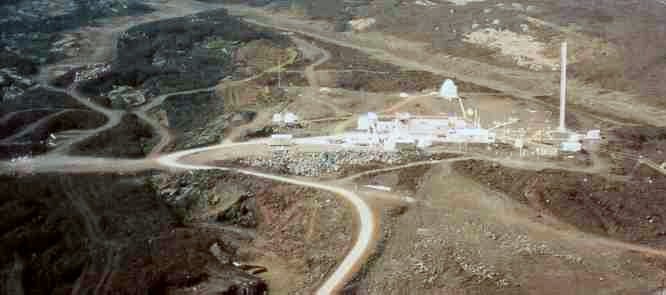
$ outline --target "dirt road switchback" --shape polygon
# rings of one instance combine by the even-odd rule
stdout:
[[[363,261],[368,255],[374,244],[376,228],[377,228],[376,219],[373,212],[365,200],[352,191],[339,187],[321,183],[312,182],[247,170],[232,168],[201,165],[195,165],[179,162],[179,159],[188,156],[213,150],[226,148],[234,146],[243,145],[249,143],[231,143],[182,151],[160,157],[155,160],[161,165],[170,168],[193,170],[218,170],[234,172],[267,179],[331,192],[342,197],[352,205],[358,215],[359,225],[359,231],[354,244],[343,260],[336,269],[317,290],[316,294],[333,294],[338,292],[344,285],[360,268]]]

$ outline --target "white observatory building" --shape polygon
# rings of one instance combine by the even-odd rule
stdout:
[[[440,87],[439,96],[446,99],[450,101],[451,100],[457,98],[458,98],[458,91],[457,87],[454,82],[450,79],[446,79]]]

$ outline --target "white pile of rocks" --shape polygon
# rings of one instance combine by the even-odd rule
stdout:
[[[7,83],[11,83],[19,87],[24,88],[28,88],[34,85],[36,83],[29,79],[18,74],[16,68],[2,68],[0,71],[0,76],[3,77],[2,82],[3,84]]]
[[[97,79],[99,77],[111,69],[111,65],[109,64],[98,63],[93,65],[88,66],[84,69],[76,72],[74,82],[78,83],[79,82]]]
[[[358,19],[350,20],[348,23],[349,27],[354,31],[358,32],[366,30],[372,26],[376,23],[376,19],[372,18],[361,18],[363,19]]]
[[[332,152],[294,153],[287,151],[274,151],[270,158],[260,157],[248,158],[240,160],[240,164],[254,167],[258,167],[275,170],[294,175],[315,177],[324,174],[330,174],[339,172],[345,167],[366,165],[372,163],[379,163],[391,165],[399,163],[403,161],[403,154],[394,152],[374,151],[343,151]]]

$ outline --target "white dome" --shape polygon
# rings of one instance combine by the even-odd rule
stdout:
[[[458,92],[457,87],[454,82],[450,79],[446,79],[448,80],[445,80],[440,89],[440,91],[439,95],[444,98],[448,99],[457,98],[458,96]]]

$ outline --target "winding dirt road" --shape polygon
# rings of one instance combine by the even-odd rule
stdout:
[[[256,177],[297,185],[318,189],[330,192],[343,197],[346,200],[353,206],[359,218],[359,223],[360,229],[353,246],[346,256],[336,269],[318,289],[317,294],[323,295],[337,293],[344,285],[355,273],[361,267],[360,263],[368,254],[373,245],[375,239],[376,219],[373,212],[363,198],[351,191],[335,186],[325,184],[318,182],[312,182],[281,176],[274,175],[241,169],[189,164],[180,162],[179,159],[192,155],[222,148],[243,145],[248,145],[248,143],[232,143],[194,149],[178,152],[158,158],[156,161],[167,168],[173,168],[189,170],[218,170],[234,172]]]
[[[129,160],[77,157],[64,156],[72,145],[85,140],[98,133],[116,126],[120,121],[125,111],[107,109],[96,104],[75,90],[67,90],[50,86],[44,86],[50,90],[68,94],[87,107],[106,116],[108,121],[103,125],[62,145],[49,154],[24,163],[13,164],[7,168],[10,172],[28,168],[33,172],[55,171],[88,172],[110,171],[111,172],[144,170],[159,167],[182,170],[222,170],[331,192],[342,197],[351,204],[359,217],[359,232],[351,249],[335,270],[318,289],[317,294],[330,294],[338,292],[356,272],[373,247],[377,229],[376,217],[365,200],[354,192],[333,184],[298,179],[241,169],[190,164],[181,161],[185,157],[214,150],[255,143],[229,143],[187,150],[144,160]],[[146,112],[165,101],[169,96],[195,93],[214,90],[215,87],[204,88],[167,94],[162,95],[132,112],[148,123],[161,136],[161,140],[151,153],[155,157],[170,140],[169,130],[149,117]],[[248,23],[301,33],[328,42],[380,55],[386,55],[387,53],[361,47],[348,43],[305,32],[247,19]],[[330,54],[323,49],[311,48],[309,50],[320,50],[324,55],[305,69],[305,75],[310,85],[311,97],[315,99],[318,85],[314,68],[330,59]],[[453,159],[410,163],[402,166],[369,171],[348,177],[347,180],[374,173],[384,172],[414,166],[481,158],[472,156]],[[604,241],[605,244],[625,249],[658,255],[666,257],[666,251],[614,241]],[[103,277],[98,284],[97,291],[104,290],[106,282],[115,262],[106,263]],[[422,69],[432,70],[432,67],[416,64],[411,61],[396,58],[401,65],[416,66]],[[88,221],[95,221],[95,216],[91,214],[88,207],[77,207]],[[484,160],[494,160],[507,165],[518,165],[523,169],[527,163],[515,161],[504,161],[485,157]],[[91,223],[86,225],[90,235],[95,236],[99,231]],[[598,167],[575,169],[581,172],[598,172]],[[107,256],[109,261],[113,261],[113,253],[109,252]],[[337,113],[349,113],[333,106]],[[300,40],[302,46],[310,46],[308,42]],[[234,83],[241,83],[257,77],[252,77]],[[532,166],[536,169],[544,169],[544,166]],[[551,167],[559,169],[563,167]]]
[[[213,169],[227,171],[328,191],[343,197],[352,205],[359,217],[360,228],[354,244],[341,263],[319,288],[317,294],[334,294],[361,268],[361,263],[371,249],[375,239],[376,225],[374,213],[363,199],[353,192],[339,187],[280,176],[240,169],[187,164],[179,162],[182,157],[216,149],[239,145],[244,143],[231,143],[183,151],[156,158],[155,160],[131,160],[84,157],[74,157],[65,155],[72,146],[118,125],[127,111],[105,108],[95,103],[78,91],[76,83],[67,89],[49,85],[48,73],[51,67],[63,66],[62,64],[43,67],[36,78],[45,89],[69,95],[82,105],[105,116],[108,120],[100,127],[84,132],[79,136],[67,141],[45,155],[15,163],[0,163],[0,172],[12,174],[16,173],[55,172],[97,172],[106,171],[111,172],[136,171],[155,168],[155,162],[167,168],[194,170],[204,170]],[[216,87],[211,87],[165,94],[160,96],[143,106],[131,111],[150,125],[155,132],[162,138],[149,155],[154,157],[170,142],[170,134],[168,130],[145,113],[162,103],[170,96],[189,94],[208,91],[213,91]],[[85,219],[88,233],[93,240],[104,243],[111,242],[99,240],[96,217],[89,207],[80,200],[71,199]],[[105,291],[111,272],[115,267],[117,255],[112,247],[107,254],[102,276],[94,292]],[[128,28],[124,27],[112,30],[110,46],[99,46],[89,58],[98,59],[115,55],[116,45],[118,33]],[[321,58],[307,68],[306,73],[313,96],[318,88],[314,68],[326,62],[331,56],[327,51],[315,47],[311,50],[318,50],[323,53]],[[267,72],[239,81],[231,82],[235,84],[250,81]],[[52,116],[50,116],[33,125],[37,126]],[[338,112],[343,112],[336,106],[331,106]],[[297,42],[308,43],[297,38]],[[17,136],[26,133],[20,131]],[[2,119],[11,118],[12,114]],[[137,21],[130,24],[136,25]],[[192,11],[184,14],[196,12]]]
[[[208,10],[222,8],[219,4],[188,0],[174,0],[161,1],[149,0],[144,3],[151,6],[156,10],[145,15],[112,18],[103,28],[95,28],[86,32],[86,36],[94,41],[95,46],[90,54],[74,57],[42,68],[35,78],[38,83],[48,90],[68,94],[85,106],[106,116],[108,120],[104,125],[86,132],[60,145],[48,154],[64,155],[70,150],[72,146],[116,126],[121,122],[122,116],[129,112],[122,110],[108,109],[93,102],[87,97],[81,94],[75,85],[66,89],[56,87],[49,85],[49,74],[51,69],[61,67],[69,68],[82,66],[87,64],[102,63],[114,60],[117,54],[117,43],[121,33],[134,26],[149,22],[184,16]],[[171,138],[170,134],[167,129],[152,120],[143,113],[161,102],[169,96],[173,95],[194,93],[204,91],[204,88],[168,94],[158,97],[157,101],[149,103],[146,107],[131,111],[149,124],[156,134],[160,136],[160,141],[153,149],[149,155],[153,156],[167,145]]]
[[[72,87],[65,89],[49,85],[48,76],[43,73],[49,70],[47,69],[50,67],[44,67],[38,76],[39,82],[42,87],[50,91],[66,94],[70,96],[84,106],[92,110],[103,114],[107,119],[105,124],[97,128],[90,130],[78,137],[66,142],[49,152],[51,154],[66,154],[72,146],[89,138],[99,133],[114,127],[119,124],[125,111],[119,110],[114,110],[103,107],[93,102],[87,97],[83,95],[76,89],[76,85],[72,85]]]

